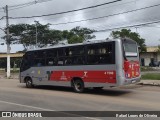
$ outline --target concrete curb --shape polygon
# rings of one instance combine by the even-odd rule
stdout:
[[[147,81],[147,79],[144,83],[143,81],[137,84],[137,85],[141,85],[152,86],[156,86],[160,87],[160,80],[157,82],[152,81],[154,82],[150,81]]]

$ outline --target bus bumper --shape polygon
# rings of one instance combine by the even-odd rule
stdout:
[[[142,77],[137,77],[135,78],[130,79],[126,79],[125,78],[124,85],[134,84],[140,82],[141,78]]]

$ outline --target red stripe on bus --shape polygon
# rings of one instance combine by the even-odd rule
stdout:
[[[89,82],[104,83],[116,83],[116,72],[114,71],[52,71],[52,73],[50,77],[50,80],[53,81],[68,81],[72,80],[73,77],[78,77],[82,79],[83,79],[84,82]]]

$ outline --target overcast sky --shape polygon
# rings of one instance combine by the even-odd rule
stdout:
[[[24,19],[13,20],[9,20],[9,24],[15,24],[24,23],[33,24],[35,20],[37,20],[42,24],[50,23],[53,24],[64,22],[67,22],[91,18],[104,16],[127,11],[135,9],[149,6],[157,4],[160,4],[160,0],[124,0],[121,2],[119,2],[108,5],[103,6],[92,9],[85,10],[77,12],[60,15],[47,17],[38,18]],[[100,19],[91,21],[87,21],[78,23],[61,25],[53,26],[51,26],[51,28],[63,30],[67,29],[68,30],[73,28],[77,26],[86,27],[93,29],[99,30],[104,29],[114,28],[142,23],[155,21],[160,20],[160,6],[155,7],[147,9],[130,13],[126,14],[116,15],[118,16],[109,17],[104,19]],[[40,3],[22,8],[14,10],[9,10],[9,17],[21,17],[48,14],[76,9],[90,6],[100,4],[107,2],[113,1],[115,0],[49,0],[42,0],[47,2]],[[160,44],[160,25],[158,24],[153,24],[153,25],[137,28],[132,28],[130,29],[134,32],[138,32],[141,36],[141,37],[146,39],[146,45],[149,46],[155,46],[159,44]],[[4,5],[8,5],[10,9],[11,9],[10,6],[26,3],[34,1],[35,0],[0,0],[1,4],[0,3],[0,8],[6,6]],[[110,36],[111,31],[105,31],[107,32],[96,33],[96,39],[104,39]],[[12,47],[12,52],[13,52],[24,49],[22,48],[24,47],[15,45],[10,47]],[[0,28],[4,28],[6,24],[5,19],[4,19],[0,21]],[[6,46],[4,45],[0,47],[0,52],[5,52],[6,50]],[[5,14],[1,8],[0,13],[0,18],[5,15]],[[0,36],[3,36],[4,34],[1,30],[0,32]],[[0,40],[1,43],[4,40]]]

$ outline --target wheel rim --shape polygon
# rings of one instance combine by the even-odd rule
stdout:
[[[78,83],[75,83],[75,88],[77,91],[81,91],[82,89],[82,84],[80,82],[76,82]]]
[[[27,84],[26,82],[27,86],[27,87],[31,87],[32,85],[32,84],[31,80],[27,80]]]

